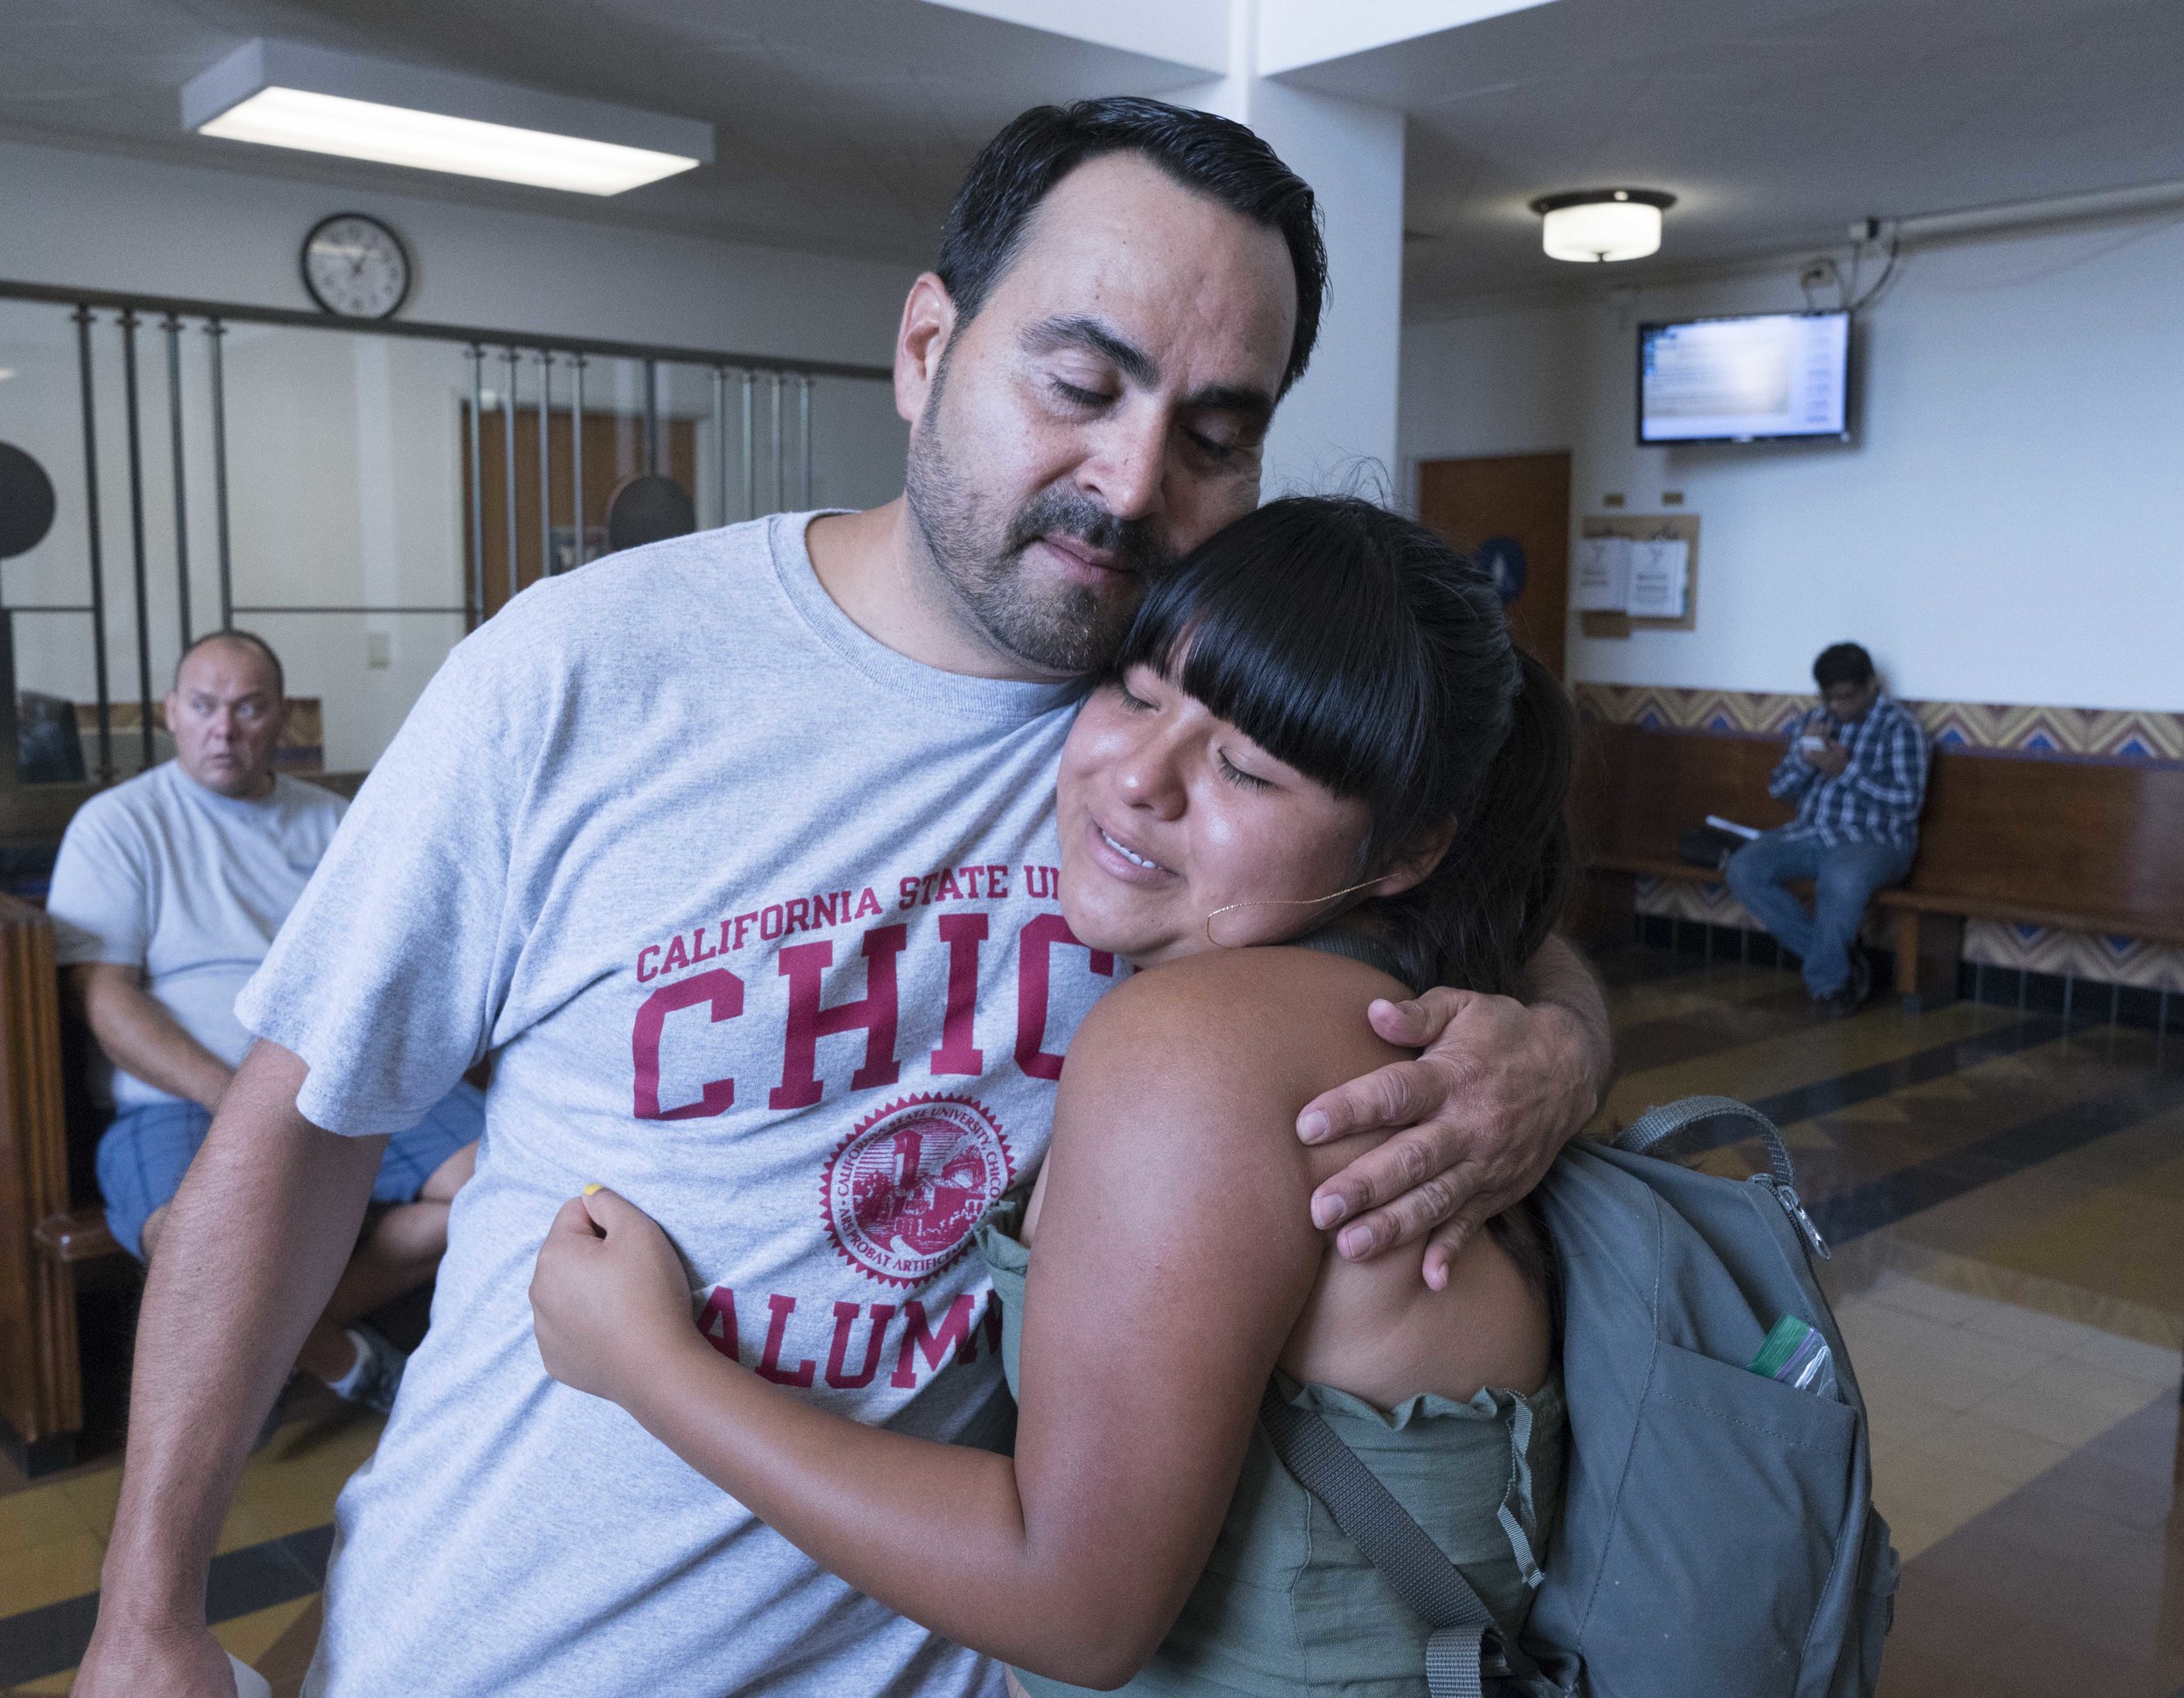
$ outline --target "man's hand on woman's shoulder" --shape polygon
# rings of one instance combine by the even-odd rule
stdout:
[[[1551,938],[1528,971],[1530,1002],[1436,986],[1409,1003],[1373,1003],[1368,1016],[1374,1031],[1389,1042],[1423,1052],[1417,1058],[1388,1065],[1313,1100],[1298,1116],[1298,1135],[1313,1145],[1367,1131],[1396,1129],[1395,1134],[1319,1186],[1312,1200],[1315,1224],[1324,1230],[1340,1225],[1336,1246],[1346,1258],[1366,1259],[1425,1238],[1422,1277],[1437,1290],[1471,1233],[1537,1186],[1564,1145],[1596,1111],[1611,1058],[1605,1006],[1592,975],[1567,944]]]

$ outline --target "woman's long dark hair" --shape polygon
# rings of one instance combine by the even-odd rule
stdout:
[[[1435,868],[1413,889],[1370,905],[1416,990],[1433,984],[1507,994],[1559,919],[1573,857],[1564,811],[1574,745],[1573,718],[1561,686],[1515,644],[1488,575],[1421,526],[1359,499],[1293,498],[1271,502],[1207,541],[1150,587],[1116,665],[1150,665],[1284,763],[1371,810],[1359,880],[1376,876],[1453,819],[1458,830]]]

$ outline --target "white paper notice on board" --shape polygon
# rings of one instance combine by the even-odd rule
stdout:
[[[1628,580],[1631,542],[1621,536],[1580,538],[1575,586],[1575,607],[1581,611],[1623,611],[1628,597]]]
[[[1627,611],[1631,618],[1681,619],[1686,612],[1689,549],[1687,542],[1680,538],[1631,542]]]

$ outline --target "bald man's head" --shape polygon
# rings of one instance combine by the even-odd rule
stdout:
[[[183,668],[196,654],[211,645],[234,645],[256,653],[271,669],[276,694],[285,694],[285,668],[268,642],[256,633],[238,629],[226,629],[210,632],[198,638],[185,649],[177,660],[175,686],[179,687]]]
[[[270,793],[274,784],[270,763],[285,723],[285,679],[278,657],[266,642],[250,633],[228,630],[202,638],[183,652],[164,704],[169,730],[175,739],[177,762],[190,778],[216,793],[235,798],[256,798]]]

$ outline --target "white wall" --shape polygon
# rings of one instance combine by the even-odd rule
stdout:
[[[405,319],[886,366],[910,268],[703,241],[411,196],[358,193],[277,177],[0,142],[0,275],[12,280],[304,308],[296,252],[310,225],[331,211],[356,209],[386,218],[414,249],[419,274]],[[470,375],[459,347],[392,338],[237,324],[225,340],[235,597],[239,604],[455,604],[464,599],[460,421]],[[80,604],[88,598],[87,536],[73,328],[64,308],[0,300],[0,437],[36,454],[58,485],[59,516],[46,542],[0,570],[8,604]],[[246,617],[284,652],[294,694],[323,697],[328,763],[353,768],[374,759],[462,627],[460,616]],[[900,491],[905,433],[886,383],[826,378],[813,395],[813,503],[868,506]],[[103,321],[96,330],[101,501],[113,695],[134,700],[138,679],[125,418],[118,332]],[[156,694],[180,645],[164,338],[150,320],[138,333],[149,613]],[[193,325],[182,338],[193,630],[218,623],[205,338]],[[77,616],[24,614],[16,620],[21,685],[89,701],[93,665],[87,621]],[[590,369],[587,408],[637,406],[637,367],[601,362]],[[721,507],[709,424],[701,424],[700,522],[740,515],[740,486]],[[710,415],[710,376],[677,369],[662,404],[688,417]],[[367,636],[377,632],[391,649],[389,666],[367,666]],[[760,510],[771,508],[770,466],[762,463]],[[536,396],[534,366],[520,380],[525,402]]]
[[[0,274],[10,279],[310,309],[299,274],[298,252],[308,229],[331,211],[358,211],[383,218],[402,234],[417,263],[417,284],[402,314],[411,319],[556,335],[608,337],[771,355],[887,364],[910,267],[699,239],[411,194],[365,192],[274,176],[0,142]]]
[[[1573,680],[1763,690],[1808,690],[1810,657],[1829,640],[1864,641],[1898,693],[1926,699],[2184,710],[2184,221],[2051,229],[1915,252],[1864,323],[1854,445],[1746,445],[1640,449],[1634,445],[1635,327],[1643,319],[1800,307],[1791,260],[1776,274],[1636,293],[1619,302],[1507,311],[1406,328],[1400,450],[1412,479],[1419,459],[1571,447],[1577,513],[1600,513],[1604,494],[1621,492],[1631,512],[1662,511],[1662,493],[1678,489],[1702,521],[1697,630],[1599,641],[1572,635]]]

